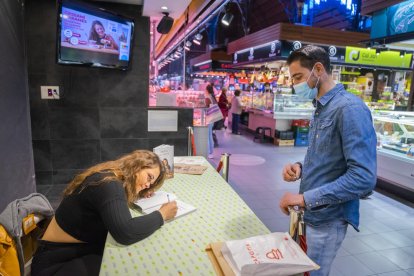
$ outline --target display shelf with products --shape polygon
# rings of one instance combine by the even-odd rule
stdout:
[[[243,91],[241,94],[241,102],[243,106],[244,107],[248,109],[256,109],[264,111],[268,111],[272,112],[273,110],[273,97],[274,97],[272,93],[252,92]]]
[[[274,97],[274,115],[275,119],[307,119],[311,118],[314,108],[313,103],[312,105],[312,100],[304,99],[299,98],[297,95],[281,94],[276,94]]]
[[[414,192],[414,112],[373,111],[373,117],[374,125],[377,137],[377,165],[378,169],[377,174],[379,178],[399,187]]]
[[[371,109],[382,110],[395,110],[404,111],[409,110],[409,106],[410,91],[412,79],[412,74],[411,70],[401,69],[393,69],[369,67],[361,67],[338,65],[333,65],[332,72],[332,77],[335,82],[342,83],[347,91],[361,98]]]

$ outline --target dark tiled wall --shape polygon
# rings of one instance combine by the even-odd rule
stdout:
[[[0,3],[0,32],[2,40],[0,44],[0,116],[1,120],[0,129],[0,213],[13,200],[24,197],[36,190],[34,176],[33,155],[31,141],[28,88],[27,83],[27,66],[25,58],[23,8],[22,1],[10,0],[2,0]]]
[[[125,71],[56,65],[55,60],[57,8],[54,0],[37,0],[35,1],[26,1],[26,33],[28,60],[29,83],[34,155],[37,185],[48,184],[66,184],[76,174],[88,167],[101,161],[109,160],[136,149],[150,149],[162,143],[174,144],[176,155],[185,155],[187,147],[186,127],[192,124],[192,110],[179,110],[179,131],[175,133],[147,133],[147,120],[150,34],[149,36],[149,18],[140,16],[142,7],[130,5],[100,3],[104,8],[135,18],[135,34],[131,70]],[[60,85],[61,100],[40,100],[40,85]]]

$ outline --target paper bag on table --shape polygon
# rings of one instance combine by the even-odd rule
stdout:
[[[312,261],[303,251],[296,242],[292,239],[288,233],[275,233],[253,237],[242,240],[226,241],[221,250],[225,259],[236,275],[267,275],[272,276],[287,275],[291,275],[308,271],[319,269],[319,266]]]

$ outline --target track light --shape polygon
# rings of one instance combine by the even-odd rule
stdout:
[[[381,52],[381,50],[380,49],[376,49],[376,55],[378,56]]]
[[[404,58],[404,57],[406,53],[404,50],[402,51],[400,51],[400,57],[403,58]]]
[[[184,47],[184,48],[186,51],[190,51],[190,46],[191,48],[192,44],[190,41],[186,41]]]
[[[198,35],[197,33],[193,39],[193,43],[197,45],[201,45],[201,41],[203,37],[199,32]]]
[[[223,16],[221,20],[221,23],[226,26],[229,26],[231,23],[234,17],[234,16],[230,11],[230,4],[229,2],[226,6],[225,10],[226,10],[224,15]]]
[[[234,15],[228,11],[224,14],[224,15],[221,21],[222,24],[226,26],[229,26],[231,23],[234,17]]]

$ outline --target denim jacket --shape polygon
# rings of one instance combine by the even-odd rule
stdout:
[[[376,134],[374,130],[370,111],[364,103],[357,97],[347,92],[341,84],[337,84],[335,87],[318,100],[314,100],[315,110],[310,124],[309,145],[302,168],[302,177],[300,187],[300,191],[304,196],[306,210],[304,218],[305,222],[315,226],[329,223],[335,220],[343,220],[349,222],[357,231],[359,224],[359,199],[373,190],[376,183]]]

